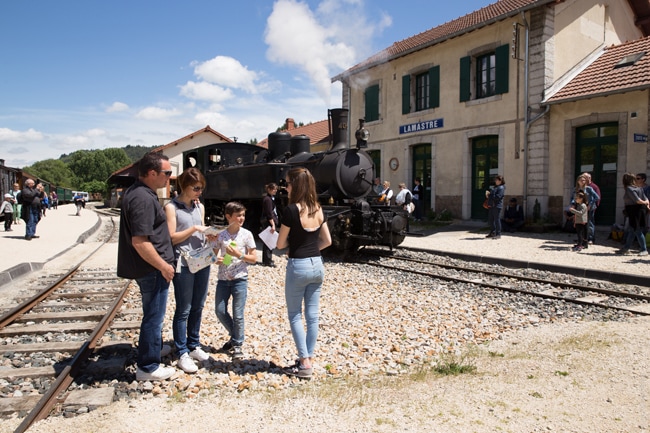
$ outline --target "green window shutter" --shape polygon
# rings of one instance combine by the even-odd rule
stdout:
[[[495,58],[496,68],[495,73],[496,77],[495,90],[495,94],[500,94],[507,93],[509,89],[509,72],[508,70],[509,66],[510,48],[508,44],[506,44],[499,47],[495,50]]]
[[[460,59],[460,77],[459,81],[460,91],[460,102],[464,102],[470,100],[471,94],[470,88],[471,84],[471,57],[467,56]]]
[[[367,88],[365,92],[365,121],[375,121],[379,119],[379,85],[375,85]]]
[[[410,111],[411,89],[411,75],[404,75],[402,78],[402,114],[408,114]]]
[[[429,94],[430,108],[435,108],[440,106],[440,65],[433,67],[429,69]]]

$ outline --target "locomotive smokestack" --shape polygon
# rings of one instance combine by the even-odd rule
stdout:
[[[330,134],[332,140],[330,150],[345,149],[349,147],[348,140],[348,109],[338,108],[340,109],[332,109],[328,110]]]

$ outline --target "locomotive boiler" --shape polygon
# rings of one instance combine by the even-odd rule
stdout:
[[[198,167],[206,177],[206,187],[202,195],[209,224],[225,225],[225,204],[230,201],[239,201],[247,208],[245,226],[254,233],[260,232],[261,202],[265,192],[265,184],[276,182],[281,188],[276,195],[277,210],[280,216],[289,199],[284,188],[286,173],[293,167],[300,166],[310,171],[315,179],[319,200],[324,212],[332,238],[332,247],[341,251],[353,251],[363,245],[384,245],[393,248],[404,241],[407,215],[401,208],[375,203],[372,182],[375,176],[374,164],[368,153],[363,150],[367,145],[368,134],[361,121],[355,135],[357,140],[356,147],[350,147],[347,141],[347,109],[335,109],[328,112],[331,141],[328,151],[310,153],[310,138],[304,135],[291,136],[288,132],[271,133],[268,137],[268,148],[255,145],[239,143],[218,143],[183,152],[183,168]]]

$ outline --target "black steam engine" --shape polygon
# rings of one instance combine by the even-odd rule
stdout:
[[[210,224],[225,225],[224,207],[227,202],[234,200],[241,202],[247,209],[245,226],[254,233],[260,232],[261,201],[265,192],[265,185],[274,181],[281,187],[276,197],[279,216],[289,200],[284,188],[286,173],[295,166],[306,167],[315,178],[319,200],[324,211],[332,237],[334,249],[352,251],[363,245],[384,245],[392,248],[404,241],[407,215],[401,209],[373,203],[376,196],[373,192],[374,166],[372,159],[363,149],[367,144],[368,135],[361,122],[356,134],[357,144],[353,149],[347,144],[347,109],[329,110],[329,121],[332,143],[329,150],[311,154],[309,138],[304,135],[292,136],[287,132],[271,133],[268,137],[268,149],[260,146],[240,143],[222,143],[205,146],[183,153],[184,168],[196,166],[205,174],[207,184],[203,194],[207,220]]]

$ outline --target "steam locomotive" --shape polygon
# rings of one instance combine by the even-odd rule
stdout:
[[[225,204],[234,200],[241,202],[247,209],[245,226],[254,233],[260,232],[261,204],[266,184],[274,182],[281,186],[275,198],[279,215],[288,203],[287,192],[284,188],[286,173],[292,168],[298,166],[308,169],[316,181],[318,197],[328,223],[332,238],[332,247],[340,251],[354,251],[363,245],[383,245],[393,248],[403,242],[408,215],[398,207],[392,207],[376,203],[372,186],[375,173],[372,158],[363,150],[367,145],[368,133],[361,120],[355,135],[358,143],[354,149],[347,144],[347,109],[333,109],[327,111],[332,142],[328,151],[310,153],[310,138],[304,135],[291,136],[288,132],[271,133],[268,137],[268,149],[261,146],[239,143],[221,143],[204,146],[183,153],[183,168],[196,167],[205,175],[207,185],[202,195],[209,224],[225,225]]]

